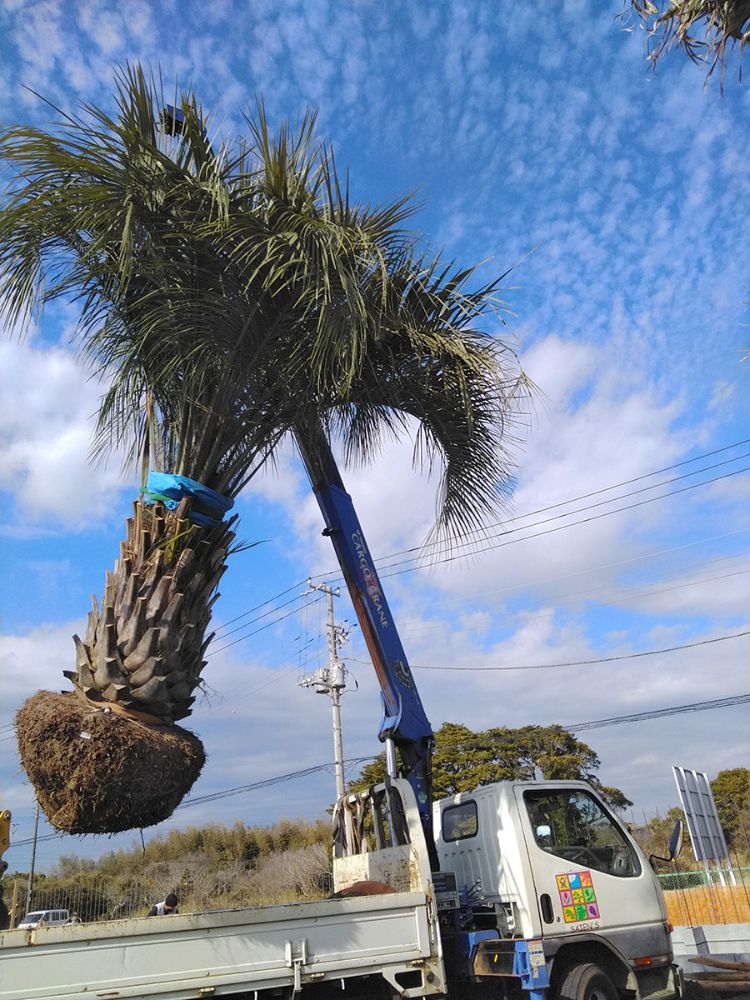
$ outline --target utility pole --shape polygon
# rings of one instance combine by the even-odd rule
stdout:
[[[342,693],[346,687],[346,669],[338,654],[340,646],[348,638],[348,630],[335,624],[333,605],[333,596],[340,596],[340,589],[334,590],[325,583],[316,585],[308,581],[309,592],[315,590],[327,594],[327,637],[329,660],[327,667],[321,667],[313,673],[300,678],[299,685],[305,687],[315,687],[316,693],[326,694],[331,698],[332,710],[334,753],[336,788],[337,798],[343,796],[345,791],[343,761],[343,744],[340,706]]]
[[[38,832],[39,814],[40,808],[37,800],[36,804],[34,830],[32,851],[28,884],[27,886],[26,905],[26,913],[30,912],[34,880]]]

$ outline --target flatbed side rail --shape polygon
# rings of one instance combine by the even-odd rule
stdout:
[[[380,973],[408,999],[445,992],[443,968],[430,920],[427,897],[422,891],[377,896],[154,918],[143,918],[0,934],[0,991],[4,1000],[74,1000],[144,998],[187,1000],[201,996],[229,996],[241,990],[303,989],[306,983]]]

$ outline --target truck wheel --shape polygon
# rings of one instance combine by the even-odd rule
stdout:
[[[566,974],[559,989],[559,997],[563,1000],[617,1000],[617,992],[611,981],[601,969],[595,964],[588,963],[573,966]]]

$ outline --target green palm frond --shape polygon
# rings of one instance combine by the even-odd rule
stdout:
[[[317,139],[315,112],[307,111],[296,124],[271,128],[262,101],[247,118],[248,137],[235,148],[211,149],[203,108],[191,92],[171,98],[183,117],[179,135],[161,110],[170,101],[137,65],[119,74],[114,115],[88,105],[77,117],[64,116],[54,132],[15,127],[0,135],[0,156],[12,163],[17,175],[0,216],[0,278],[5,289],[4,310],[15,320],[26,318],[36,303],[71,296],[81,305],[78,337],[83,354],[105,380],[96,448],[125,447],[133,463],[184,474],[233,497],[271,456],[284,435],[321,420],[330,433],[341,435],[349,459],[368,462],[385,434],[404,434],[407,414],[419,423],[414,459],[429,468],[442,462],[441,527],[462,529],[479,525],[501,502],[511,474],[506,435],[517,414],[517,399],[529,390],[514,354],[495,338],[479,332],[505,312],[498,281],[479,283],[475,268],[461,269],[421,250],[418,237],[403,227],[415,208],[409,196],[381,206],[354,202],[331,149]]]

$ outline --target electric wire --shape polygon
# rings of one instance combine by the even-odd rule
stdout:
[[[288,606],[299,602],[302,595],[295,595],[294,597],[254,618],[251,623],[247,623],[225,632],[226,624],[217,629],[215,637],[220,641],[226,638],[230,635],[235,634],[250,625],[262,620]],[[233,622],[244,616],[239,616],[231,621]]]
[[[500,522],[472,531],[478,537],[467,542],[443,541],[439,540],[425,545],[407,549],[385,558],[418,553],[409,559],[387,565],[381,560],[382,569],[389,569],[418,558],[423,560],[430,549],[433,554],[476,546],[477,539],[483,540],[496,538],[514,531],[523,530],[586,511],[684,480],[693,476],[722,467],[736,461],[750,457],[750,452],[742,454],[682,475],[620,494],[601,501],[558,514],[529,525],[521,525],[517,528],[507,529],[505,525],[557,509],[619,487],[608,487],[583,496],[574,498],[546,507],[510,518],[504,522]],[[500,532],[490,533],[492,528],[500,528]],[[469,533],[465,533],[457,538],[467,537]],[[483,550],[484,546],[480,546],[479,551]],[[736,472],[747,471],[741,469]],[[674,495],[668,493],[663,496]],[[701,483],[694,486],[705,485]]]
[[[614,508],[567,524],[562,524],[518,538],[514,538],[494,544],[474,546],[471,551],[474,555],[495,550],[508,545],[553,533],[567,528],[589,523],[612,515],[641,507],[654,502],[682,494],[750,471],[749,466],[734,471],[633,503]],[[562,518],[587,511],[602,505],[599,503],[585,507],[579,508],[561,515],[513,528],[490,537],[499,538],[554,522]],[[409,559],[390,564],[383,568],[391,570],[404,565],[405,569],[378,574],[384,579],[415,571],[422,568],[422,559],[416,556]],[[455,548],[464,549],[468,547],[464,545],[450,549],[453,554],[440,559],[430,559],[430,568],[466,557],[466,552],[455,552]],[[629,494],[605,502],[614,502]]]
[[[255,630],[241,636],[237,639],[207,653],[206,658],[209,659],[220,652],[225,650],[275,625],[297,613],[302,609],[295,607],[292,610]],[[315,601],[311,601],[307,604],[315,603]]]
[[[475,550],[475,553],[492,551],[512,544],[540,537],[572,527],[577,526],[673,496],[750,471],[750,466],[705,481],[678,489],[659,496],[650,498],[597,514],[572,522],[555,526],[541,531],[519,537],[507,539],[494,545],[487,545]],[[422,568],[419,560],[414,559],[392,564],[390,568],[395,572],[385,573],[378,571],[381,578],[386,579],[414,572]],[[337,584],[344,580],[339,571],[332,571],[328,573],[312,575],[311,579],[324,579]],[[457,553],[431,562],[431,567],[451,562],[466,556],[462,553]],[[512,534],[516,531],[522,531],[559,519],[551,518],[515,529],[510,529],[505,535]],[[581,509],[572,513],[581,513],[585,508]],[[401,569],[394,569],[400,565],[406,566]],[[242,636],[234,642],[243,641]],[[256,634],[252,632],[245,637]],[[282,616],[279,621],[288,616]]]
[[[239,615],[223,623],[222,628],[235,623],[237,621],[275,601],[294,590],[306,585],[307,579],[292,585],[279,593],[242,613]]]
[[[732,444],[707,452],[663,468],[644,473],[643,475],[624,480],[619,483],[614,483],[610,486],[605,486],[587,493],[583,493],[578,496],[572,497],[544,507],[540,507],[535,510],[528,511],[524,514],[519,514],[505,521],[500,521],[464,532],[458,535],[456,539],[467,538],[475,535],[485,539],[487,532],[493,528],[504,528],[506,524],[542,514],[585,500],[632,484],[681,467],[725,452],[744,444],[750,443],[750,437]],[[608,503],[652,489],[656,489],[660,486],[668,485],[712,469],[718,468],[723,465],[727,465],[742,458],[750,457],[750,453],[745,453],[708,466],[703,469],[697,469],[680,476],[644,487],[641,489],[622,494],[618,497],[613,497],[609,500],[602,501]],[[391,565],[385,565],[386,561],[402,555],[407,555],[411,553],[424,554],[425,550],[434,547],[447,544],[439,540],[427,544],[399,550],[382,557],[379,561],[381,569],[390,569]],[[580,511],[570,511],[545,520],[552,521],[560,517],[565,517],[572,513],[580,513]],[[581,510],[589,510],[602,504],[594,504],[587,507],[581,508]],[[534,525],[527,525],[527,527],[534,527]],[[503,530],[500,534],[506,534]]]
[[[547,669],[556,667],[588,665],[659,654],[744,636],[747,632],[658,650],[652,650],[619,656],[567,663],[495,667],[433,667],[421,665],[412,665],[413,669],[493,671],[528,669]],[[596,515],[519,538],[504,541],[496,545],[480,546],[479,551],[490,551],[506,545],[558,531],[565,527],[571,527],[586,523],[616,513],[639,507],[654,501],[683,493],[701,486],[708,485],[750,470],[743,468],[720,476],[632,504],[604,512]],[[616,489],[718,454],[747,443],[750,439],[743,440],[643,475],[542,508],[524,515],[519,515],[511,520],[520,520]],[[532,524],[502,532],[504,535],[534,527],[622,499],[626,497],[661,487],[746,457],[744,454],[699,470],[695,470],[682,476],[646,487],[576,510],[567,512]],[[303,585],[307,581],[302,581],[287,588],[276,595],[224,623],[222,629],[273,603],[293,590]],[[214,655],[276,624],[297,613],[298,609],[294,609],[253,631],[212,651],[210,655]],[[223,632],[222,639],[278,611],[292,603],[298,604],[302,597],[296,597],[273,608],[237,629]],[[386,569],[393,569],[402,565],[407,565],[406,569],[383,575],[389,577],[415,571],[420,566],[408,566],[408,562],[415,562],[414,558],[384,565]],[[390,559],[413,552],[424,553],[424,546],[393,553],[383,558]],[[459,553],[436,561],[433,565],[449,562],[462,557]],[[12,739],[12,726],[3,728],[0,733],[11,731],[9,736],[0,736],[0,743]],[[331,577],[331,573],[316,574],[314,578]],[[486,528],[480,531],[482,537],[486,537]],[[471,532],[458,537],[468,537]],[[490,527],[502,527],[498,524]],[[442,543],[432,543],[436,546]],[[463,548],[470,543],[464,543]]]
[[[628,565],[708,543],[734,537],[741,534],[747,534],[749,529],[739,529],[734,531],[708,536],[678,545],[652,551],[624,559],[594,565],[585,568],[535,580],[524,584],[525,588],[536,586],[573,576],[583,575],[594,570],[609,569],[620,566]],[[329,573],[313,575],[307,579],[330,579],[335,576],[335,570]],[[499,590],[485,591],[481,593],[498,593],[506,591],[514,592],[520,590],[516,585]],[[250,622],[246,622],[244,627],[249,627],[258,619],[254,619]],[[723,557],[725,559],[738,558],[740,554]],[[700,565],[710,565],[716,559]],[[456,598],[458,602],[465,598]],[[289,591],[284,591],[280,597]],[[269,602],[275,599],[270,597]]]
[[[460,672],[496,672],[551,669],[600,664],[669,653],[744,637],[750,635],[750,630],[684,644],[626,654],[583,660],[542,664],[535,664],[492,666],[450,666],[410,664],[411,669]],[[370,662],[352,657],[347,658],[358,662]]]
[[[737,705],[750,703],[750,693],[747,693],[713,700],[693,703],[661,709],[655,709],[649,711],[585,722],[564,725],[563,728],[572,732],[581,732],[616,725],[633,723],[681,714],[731,707]]]
[[[654,596],[660,594],[690,587],[700,583],[717,581],[735,576],[747,574],[750,570],[743,570],[732,573],[702,578],[691,579],[684,583],[662,588],[648,588],[644,590],[633,593],[629,592],[619,593],[615,595],[615,600],[607,602],[598,602],[588,606],[591,608],[611,606],[614,603],[623,603],[646,596]],[[601,565],[593,568],[598,569],[607,568],[628,563],[658,556],[686,547],[687,546],[676,546],[664,550],[660,550],[630,559]],[[0,743],[8,741],[14,738],[14,732],[15,728],[13,724],[8,724],[0,728]],[[563,574],[553,577],[545,578],[541,580],[532,581],[525,585],[527,588],[532,587],[572,575],[579,575],[575,573],[573,574]],[[567,599],[571,597],[577,597],[584,596],[592,591],[582,591],[570,592],[560,595],[560,599]],[[709,565],[712,563],[738,558],[738,556],[734,555],[711,561],[701,565]],[[725,535],[712,536],[697,543],[688,543],[688,545],[699,544],[705,541],[711,541],[725,537]],[[516,591],[518,587],[511,587],[507,588],[503,588],[503,591],[483,591],[482,594],[491,593],[499,593],[505,591]],[[404,634],[416,634],[417,630],[411,629],[408,626],[399,630]],[[525,621],[544,616],[550,613],[545,611],[539,615],[525,616]],[[368,663],[371,661],[361,660],[351,656],[346,658],[361,663]],[[300,608],[300,613],[316,602],[312,601]],[[250,689],[257,690],[272,682],[273,678],[269,681],[264,683],[257,688]],[[291,665],[287,663],[281,669],[286,669]],[[212,650],[209,656],[216,652],[221,650]],[[463,602],[466,598],[455,598]],[[435,607],[434,600],[430,606]],[[737,534],[737,532],[727,534],[732,535]],[[272,598],[268,601],[263,603],[269,603]],[[448,602],[437,602],[440,603],[450,603]],[[277,669],[276,665],[272,669]]]
[[[284,783],[325,771],[330,771],[333,766],[333,762],[328,762],[264,779],[247,785],[239,786],[196,797],[182,802],[175,808],[174,812],[199,804],[204,804]],[[349,758],[344,760],[344,764],[354,765],[366,763],[375,759],[373,754],[365,757]],[[61,838],[69,835],[59,832],[53,832],[36,837],[38,842]],[[15,840],[7,850],[22,846],[26,846],[34,842],[34,837],[19,840]]]
[[[652,597],[685,589],[707,582],[714,582],[739,576],[750,574],[750,568],[713,576],[693,578],[683,583],[664,587],[652,587],[633,592],[621,590],[613,593],[612,597],[608,600],[587,603],[585,610],[589,611],[597,608],[614,607],[634,601],[644,597]],[[406,624],[398,628],[401,635],[418,635],[433,628],[431,622],[420,619],[402,619]],[[523,615],[523,624],[558,613],[558,608],[553,607],[540,612]],[[584,597],[594,592],[590,589],[570,592],[555,596],[555,601],[560,602],[575,597]],[[449,602],[431,601],[431,609]],[[417,627],[408,627],[409,620],[420,622]],[[517,612],[505,612],[504,617],[512,617]],[[463,603],[471,598],[458,598]]]
[[[741,694],[720,699],[670,707],[588,722],[577,723],[560,727],[569,731],[577,732],[625,723],[633,723],[686,713],[726,708],[750,702],[750,694]],[[334,762],[330,762],[287,773],[242,786],[237,786],[191,799],[180,804],[174,812],[197,804],[215,801],[272,786],[325,771],[330,771]],[[343,764],[351,766],[368,763],[376,759],[376,755],[344,759]],[[53,832],[36,837],[37,843],[63,838],[68,835],[58,832]],[[34,842],[33,836],[13,841],[8,851],[23,846],[28,846]],[[466,743],[461,746],[477,745]]]
[[[583,500],[633,483],[691,463],[705,459],[750,442],[750,438],[724,446],[672,465],[615,484],[568,499],[552,505],[519,515],[511,519],[512,521],[521,520]],[[227,626],[235,623],[285,596],[292,591],[305,585],[309,579],[332,579],[341,580],[340,570],[337,566],[335,570],[317,574],[296,583],[248,610],[223,623],[219,631],[222,632]],[[420,546],[397,551],[386,555],[376,562],[378,570],[393,568],[397,564],[387,562],[401,555],[407,555],[412,552],[419,553],[424,551],[424,547]],[[489,525],[487,529],[481,529],[480,534],[493,527],[502,527],[501,522],[493,525]],[[244,627],[248,627],[256,622],[259,618],[246,622]],[[216,637],[222,638],[230,633],[224,632]],[[292,602],[286,602],[278,608],[281,608]],[[471,532],[458,536],[467,537]],[[698,470],[685,476],[697,474]],[[525,527],[533,527],[537,525],[528,525]],[[612,497],[613,501],[619,498]],[[651,488],[657,488],[655,484]],[[576,513],[572,511],[567,514]],[[728,462],[736,459],[729,459]],[[551,521],[556,518],[546,520]],[[404,560],[408,562],[414,560]],[[738,458],[743,456],[734,456]],[[496,535],[492,537],[500,537]]]

